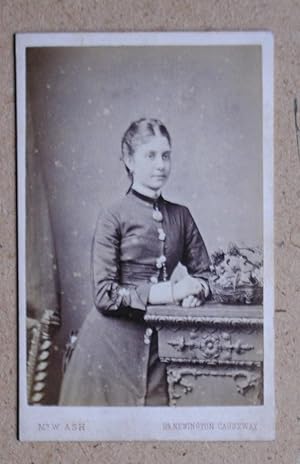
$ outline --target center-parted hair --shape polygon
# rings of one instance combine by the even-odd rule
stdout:
[[[171,139],[168,131],[164,124],[160,120],[151,118],[142,118],[138,120],[133,122],[126,131],[122,139],[121,145],[123,162],[126,156],[132,156],[135,150],[139,145],[144,143],[148,138],[152,136],[159,135],[166,137],[171,147]]]

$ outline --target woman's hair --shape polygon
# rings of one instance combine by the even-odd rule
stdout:
[[[125,165],[126,170],[132,181],[131,174],[125,162],[126,157],[132,156],[135,150],[140,144],[144,143],[147,138],[151,136],[160,135],[166,137],[171,147],[171,139],[168,131],[164,124],[160,120],[151,118],[142,118],[138,120],[133,122],[126,131],[122,139],[121,145],[122,153],[122,159]]]

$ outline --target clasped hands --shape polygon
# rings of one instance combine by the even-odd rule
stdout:
[[[209,288],[207,283],[203,279],[194,277],[187,275],[173,285],[173,294],[175,301],[181,301],[181,305],[184,307],[197,307],[201,305],[205,300],[208,296],[209,292]]]
[[[200,306],[208,296],[209,292],[209,287],[205,280],[200,278],[196,278],[188,275],[174,283],[170,281],[153,284],[150,289],[148,301],[151,304],[168,304],[175,303],[180,304],[184,307],[193,307]]]

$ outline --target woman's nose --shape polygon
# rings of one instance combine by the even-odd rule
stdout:
[[[164,169],[164,161],[162,157],[158,156],[156,159],[156,163],[155,163],[157,168],[162,169]]]

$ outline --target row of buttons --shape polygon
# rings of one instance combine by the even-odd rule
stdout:
[[[166,256],[162,254],[161,256],[156,259],[156,266],[158,270],[163,269],[163,277],[165,281],[166,279],[166,271],[165,266],[166,260]],[[156,205],[152,215],[153,219],[157,222],[162,222],[163,218],[162,214],[158,209]],[[152,335],[153,331],[151,328],[147,328],[144,335],[144,342],[146,345],[150,344],[150,339]],[[164,242],[166,238],[166,235],[163,229],[164,228],[159,227],[158,230],[158,239],[162,242]],[[150,282],[154,284],[158,283],[158,276],[154,275],[150,277]]]
[[[163,276],[163,280],[165,281],[167,280],[166,263],[166,256],[163,254],[157,258],[156,261],[156,268],[160,270],[162,269]],[[163,216],[156,204],[155,206],[152,215],[153,219],[157,222],[162,222],[163,220]],[[162,227],[157,228],[158,234],[158,240],[162,242],[165,242],[166,237],[166,233]],[[151,283],[158,283],[158,277],[155,275],[150,278]]]

